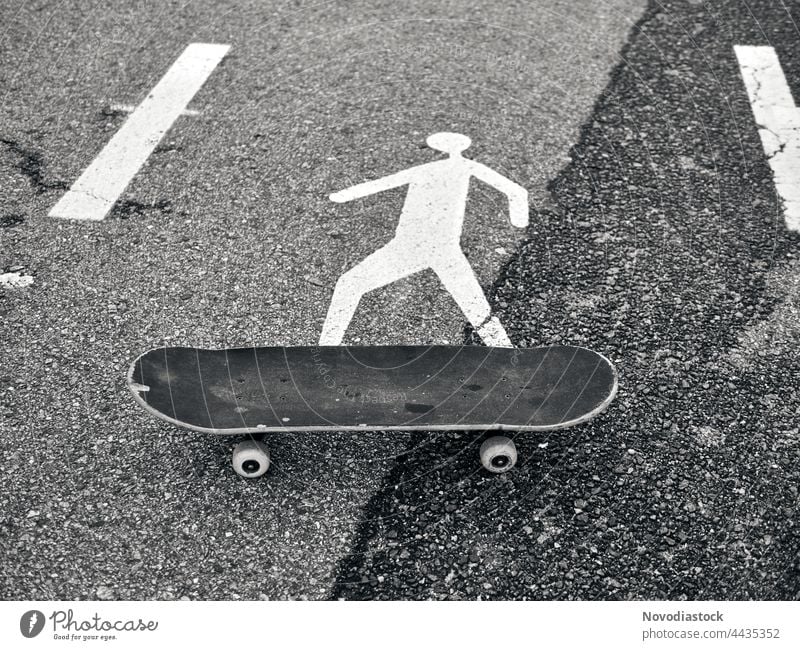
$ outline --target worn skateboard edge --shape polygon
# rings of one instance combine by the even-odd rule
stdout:
[[[580,346],[566,346],[573,348],[585,350],[602,358],[612,370],[613,386],[607,398],[594,409],[578,418],[554,425],[513,425],[498,423],[479,425],[474,424],[381,426],[377,425],[360,425],[288,426],[282,425],[233,428],[208,428],[185,423],[169,416],[149,405],[140,395],[148,389],[133,380],[133,374],[140,359],[156,350],[179,347],[201,351],[220,351],[212,348],[193,348],[189,346],[163,346],[159,348],[152,348],[139,355],[131,364],[128,370],[126,383],[136,402],[152,415],[159,419],[181,428],[218,436],[228,436],[290,432],[369,431],[507,431],[515,432],[532,431],[553,431],[569,428],[588,422],[605,411],[617,395],[619,383],[617,370],[614,364],[604,355],[591,349]],[[466,346],[435,346],[444,347],[462,348]],[[314,346],[297,346],[301,347],[316,347]]]

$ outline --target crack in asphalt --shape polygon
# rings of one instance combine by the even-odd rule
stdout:
[[[166,199],[162,199],[151,203],[144,203],[136,200],[120,199],[114,205],[109,216],[126,219],[136,216],[143,216],[150,211],[158,211],[168,213],[172,211],[172,202]]]
[[[15,227],[21,224],[25,221],[25,216],[21,214],[16,213],[13,213],[1,216],[0,217],[0,228],[10,228]]]
[[[17,169],[28,179],[31,185],[40,194],[56,190],[66,190],[70,188],[65,182],[57,180],[48,182],[45,178],[45,163],[42,154],[30,149],[25,148],[16,141],[6,138],[0,138],[0,144],[4,145],[8,150],[18,158],[16,165]]]

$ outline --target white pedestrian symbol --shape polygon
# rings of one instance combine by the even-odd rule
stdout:
[[[472,176],[494,187],[508,196],[510,221],[515,227],[526,228],[529,219],[527,190],[485,166],[460,155],[471,145],[471,140],[463,134],[443,132],[430,135],[426,142],[430,148],[449,154],[448,158],[414,167],[382,178],[353,186],[330,195],[332,202],[345,202],[404,185],[409,185],[394,239],[341,276],[336,285],[320,339],[320,345],[339,345],[362,297],[369,292],[415,273],[429,268],[433,270],[460,307],[475,330],[486,344],[501,347],[513,347],[504,328],[497,318],[491,316],[490,306],[460,246],[460,241],[470,180]]]

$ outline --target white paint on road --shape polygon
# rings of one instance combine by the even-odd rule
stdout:
[[[192,43],[183,52],[149,94],[133,112],[106,146],[49,213],[51,217],[86,220],[102,220],[166,133],[229,50],[230,46],[222,44]]]
[[[131,113],[135,111],[137,107],[135,105],[114,103],[109,106],[111,111],[120,112]],[[200,111],[192,109],[186,109],[181,112],[181,116],[196,116],[200,115]]]
[[[460,154],[472,144],[468,137],[455,133],[435,133],[426,140],[429,147],[450,155],[445,159],[413,167],[373,181],[366,182],[329,195],[334,202],[346,202],[404,185],[409,187],[395,235],[390,242],[344,274],[337,282],[320,339],[320,345],[339,345],[362,297],[369,292],[420,271],[430,269],[435,272],[483,341],[492,346],[513,347],[504,328],[497,318],[491,316],[490,307],[481,287],[460,246],[467,197],[471,176],[475,177],[507,195],[509,199],[509,215],[512,224],[520,228],[528,226],[529,211],[527,190],[480,163],[465,158]]]
[[[19,272],[7,272],[5,273],[0,273],[0,287],[11,289],[20,289],[25,288],[33,284],[33,276],[23,274]]]
[[[776,188],[783,201],[786,226],[791,230],[800,232],[800,111],[794,102],[774,48],[767,46],[746,46],[738,45],[734,47],[765,153],[773,172]]]

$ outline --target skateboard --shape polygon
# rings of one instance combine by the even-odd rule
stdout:
[[[269,453],[263,438],[266,434],[293,431],[350,431],[373,430],[398,431],[545,431],[570,427],[590,420],[608,406],[617,392],[617,371],[603,355],[581,347],[554,346],[525,349],[475,346],[320,346],[316,347],[255,347],[212,350],[186,347],[160,347],[144,353],[133,362],[128,372],[128,385],[138,403],[150,413],[177,426],[210,434],[249,436],[233,448],[233,467],[239,475],[252,478],[263,475],[269,466]],[[517,460],[516,445],[508,436],[494,435],[485,439],[480,449],[481,464],[490,472],[501,473],[513,468]]]

